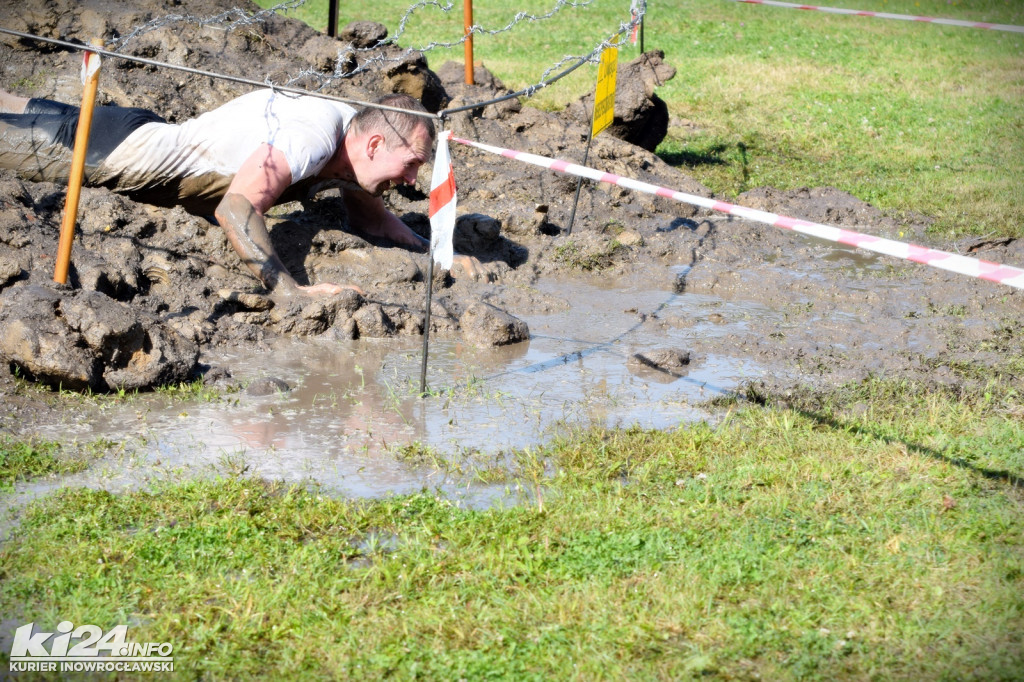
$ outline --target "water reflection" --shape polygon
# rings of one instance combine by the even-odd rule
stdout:
[[[725,334],[728,328],[777,315],[757,305],[661,291],[600,288],[578,282],[552,282],[538,286],[573,303],[556,314],[524,316],[531,329],[531,341],[497,349],[479,349],[459,341],[431,340],[427,380],[430,396],[418,396],[423,342],[418,338],[340,342],[286,339],[271,351],[254,355],[226,354],[212,359],[212,365],[228,367],[236,379],[279,378],[293,389],[260,397],[235,392],[212,402],[173,402],[159,395],[142,396],[128,404],[109,404],[84,415],[76,426],[78,439],[106,438],[128,442],[135,455],[126,462],[100,462],[88,471],[59,481],[26,484],[18,490],[21,497],[39,494],[62,484],[124,489],[155,479],[244,472],[295,482],[314,480],[328,491],[354,496],[375,496],[437,488],[482,504],[505,494],[509,484],[479,485],[398,456],[397,449],[416,442],[445,453],[473,451],[496,453],[541,444],[561,429],[593,424],[663,428],[709,416],[698,404],[727,392],[762,370],[751,361],[708,354],[693,358],[680,377],[652,376],[630,367],[629,358],[637,352],[663,348],[687,350],[695,339]],[[40,425],[39,434],[55,438],[67,433],[67,425]]]

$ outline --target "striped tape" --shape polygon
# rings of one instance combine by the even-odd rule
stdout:
[[[773,6],[804,10],[819,11],[836,14],[861,16],[938,24],[965,27],[1024,33],[1024,26],[941,18],[868,11],[790,3],[776,0],[733,0],[741,3]]]
[[[667,198],[805,234],[829,241],[859,248],[1006,285],[1024,290],[1024,269],[860,233],[735,205],[720,201],[665,188],[568,162],[502,148],[464,139],[453,137],[453,141],[506,157],[568,174],[617,185],[629,189]]]

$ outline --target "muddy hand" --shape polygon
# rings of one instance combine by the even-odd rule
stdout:
[[[453,258],[452,275],[456,274],[456,270],[461,270],[466,275],[475,280],[483,280],[487,282],[493,282],[496,278],[496,273],[493,267],[483,264],[480,260],[475,257],[463,254],[455,254]]]
[[[331,283],[321,283],[316,285],[304,286],[297,286],[296,291],[305,295],[313,297],[317,297],[332,296],[340,294],[343,290],[352,290],[364,297],[366,293],[356,285],[342,285]]]

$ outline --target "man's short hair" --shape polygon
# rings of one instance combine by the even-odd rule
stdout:
[[[429,117],[366,105],[355,116],[350,125],[350,131],[357,134],[372,133],[383,133],[387,149],[392,150],[401,144],[408,145],[412,135],[418,126],[422,126],[427,130],[431,143],[435,141],[436,132],[433,122]],[[376,103],[384,106],[427,113],[426,109],[420,101],[406,94],[388,94],[378,99]]]

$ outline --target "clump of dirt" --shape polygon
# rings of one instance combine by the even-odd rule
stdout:
[[[962,369],[982,366],[1020,381],[1022,294],[1007,287],[856,251],[609,184],[585,182],[570,230],[577,179],[455,144],[452,150],[460,200],[456,248],[489,264],[489,281],[475,281],[458,272],[436,274],[430,333],[486,345],[513,343],[529,336],[520,316],[567,305],[532,286],[543,277],[578,277],[759,303],[783,314],[787,323],[723,319],[730,332],[688,349],[697,358],[711,350],[780,368],[763,382],[782,391],[797,370],[801,382],[837,382],[879,373],[952,382],[985,378]],[[4,170],[0,174],[0,325],[12,339],[12,324],[33,332],[0,347],[4,361],[45,382],[96,388],[150,385],[203,372],[206,352],[225,346],[259,348],[281,334],[341,338],[423,335],[427,257],[367,241],[349,223],[337,190],[278,208],[270,222],[274,245],[299,282],[335,281],[356,284],[366,292],[322,300],[273,301],[243,267],[218,226],[178,209],[156,209],[100,189],[84,189],[69,288],[51,285],[65,187],[27,182]],[[462,85],[462,69],[443,64],[431,71],[424,56],[391,45],[384,50],[399,58],[352,78],[323,83],[340,60],[355,69],[364,55],[348,48],[377,40],[376,24],[354,26],[334,40],[296,21],[272,15],[225,28],[182,19],[133,35],[137,28],[173,14],[212,18],[240,5],[253,14],[259,8],[232,0],[139,0],[129,10],[114,0],[33,0],[0,8],[0,25],[41,35],[82,41],[103,34],[125,53],[221,73],[324,89],[327,93],[364,101],[393,90],[413,93],[432,109],[485,100],[508,90],[482,68],[474,86]],[[578,114],[586,101],[559,113],[540,111],[513,99],[446,118],[456,136],[551,157],[581,161],[588,127]],[[175,122],[197,115],[249,90],[246,85],[108,58],[101,80],[100,103],[147,107]],[[743,205],[889,237],[928,241],[927,219],[896,218],[834,188],[783,191],[761,187],[737,199]],[[20,94],[77,102],[80,53],[6,36],[0,38],[0,86]],[[593,143],[589,165],[616,174],[710,198],[713,193],[648,150],[658,143],[648,135],[635,143],[602,134]],[[667,114],[653,90],[674,72],[659,52],[634,62],[642,89],[628,113],[615,110],[620,137],[630,138],[629,120],[649,131],[667,123]],[[422,170],[418,189],[402,188],[385,197],[391,209],[422,235],[428,234],[429,165]],[[1019,265],[1023,260],[1021,243],[929,244]],[[79,352],[81,362],[64,376],[31,349],[63,337],[63,363]],[[113,320],[99,339],[69,321],[68,308]],[[668,375],[681,376],[686,366],[681,355],[669,357]],[[651,311],[642,324],[678,325]]]

